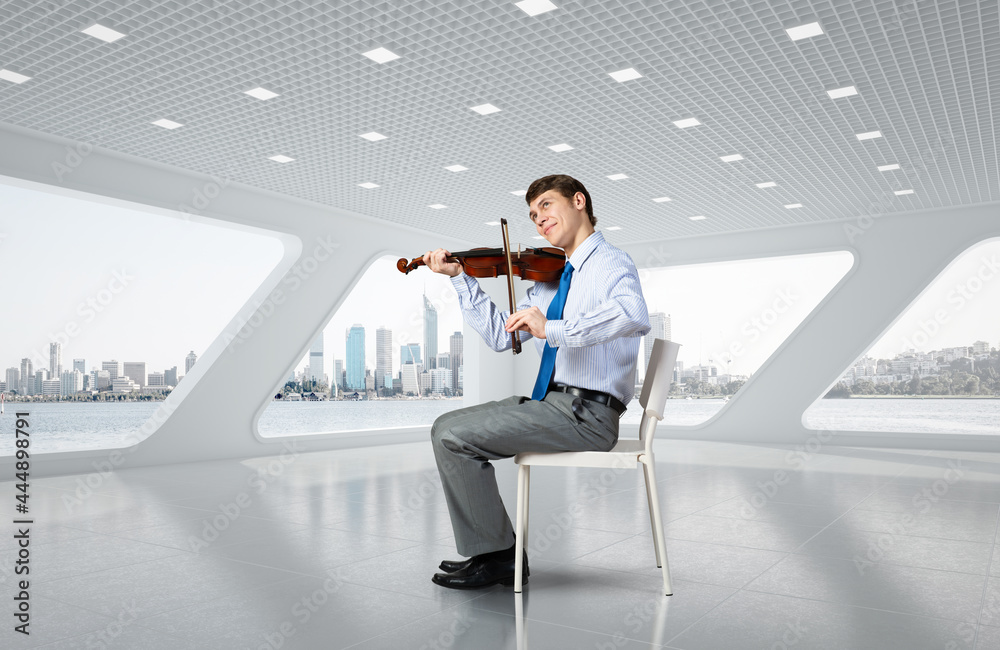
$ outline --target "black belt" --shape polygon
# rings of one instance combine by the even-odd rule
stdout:
[[[554,391],[572,394],[583,399],[594,401],[608,406],[612,408],[621,416],[626,410],[626,406],[614,396],[607,393],[579,388],[571,386],[556,384],[550,384],[548,391]]]

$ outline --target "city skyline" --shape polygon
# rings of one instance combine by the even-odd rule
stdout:
[[[277,238],[236,229],[208,225],[25,188],[0,185],[0,275],[14,280],[30,271],[30,281],[9,281],[4,289],[13,315],[0,320],[0,357],[7,367],[19,366],[21,358],[46,359],[49,341],[61,339],[65,358],[140,360],[156,370],[182,366],[189,349],[204,352],[277,264],[284,252]],[[853,262],[847,251],[639,270],[649,311],[671,314],[673,338],[684,345],[678,358],[687,365],[715,363],[738,375],[753,372],[828,293]],[[419,343],[425,356],[423,295],[437,307],[438,350],[447,350],[452,333],[465,331],[451,279],[422,269],[408,275],[399,274],[392,256],[375,260],[323,330],[328,359],[323,370],[333,376],[332,359],[345,359],[344,331],[360,319],[374,332],[366,338],[366,364],[375,368],[376,327],[392,329],[393,373],[399,370],[399,348],[406,343]],[[864,354],[890,358],[909,340],[917,350],[959,346],[983,339],[996,346],[1000,332],[1000,281],[995,280],[1000,241],[992,240],[976,245],[954,262]],[[769,310],[778,300],[783,311],[773,324],[767,322]],[[39,264],[35,253],[42,245],[55,263]],[[309,346],[291,367],[297,372],[308,364]],[[522,297],[529,283],[516,279],[516,294]]]

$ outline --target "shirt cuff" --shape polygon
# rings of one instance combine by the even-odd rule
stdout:
[[[552,347],[557,348],[565,344],[566,337],[565,333],[566,321],[562,320],[547,320],[545,326],[546,342]]]
[[[457,290],[464,288],[467,292],[471,292],[472,287],[471,283],[476,281],[470,276],[463,271],[456,276],[450,277],[450,281]]]

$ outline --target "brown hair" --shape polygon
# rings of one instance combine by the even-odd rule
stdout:
[[[538,179],[531,183],[525,196],[526,202],[530,206],[533,200],[545,192],[554,189],[566,198],[572,200],[577,192],[581,192],[586,200],[585,208],[592,225],[596,225],[597,220],[593,213],[591,197],[582,183],[574,178],[567,175],[550,175]]]

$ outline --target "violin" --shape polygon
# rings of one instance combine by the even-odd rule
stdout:
[[[547,282],[559,280],[566,262],[566,255],[561,249],[549,247],[520,249],[520,245],[516,252],[511,252],[508,240],[507,221],[502,218],[503,248],[479,248],[451,253],[445,261],[460,263],[465,273],[473,277],[492,277],[507,276],[510,313],[514,314],[513,274],[530,281]],[[407,262],[406,258],[399,258],[396,269],[405,274],[424,264],[423,255]],[[520,339],[517,332],[511,332],[513,354],[519,354],[521,350]]]

